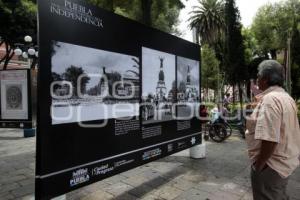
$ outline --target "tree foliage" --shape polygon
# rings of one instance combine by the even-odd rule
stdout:
[[[225,62],[226,66],[225,70],[227,79],[229,83],[234,84],[238,84],[247,79],[247,69],[245,61],[245,51],[244,42],[242,34],[242,24],[241,26],[239,11],[235,4],[235,0],[226,0],[225,7],[225,20],[226,24],[225,43],[225,51],[226,55]]]
[[[259,51],[257,55],[263,55],[264,57],[268,57],[267,54],[270,53],[273,59],[277,59],[276,54],[278,52],[285,52],[285,57],[284,64],[286,64],[286,57],[288,48],[287,43],[288,39],[292,37],[291,44],[291,56],[292,94],[295,98],[300,96],[300,72],[300,60],[299,62],[300,48],[299,30],[300,22],[300,0],[287,0],[278,3],[268,4],[265,5],[260,8],[257,13],[251,28],[257,41]]]
[[[251,27],[256,39],[257,39],[259,46],[259,54],[264,55],[267,57],[266,55],[271,51],[275,49],[278,49],[279,45],[278,40],[278,36],[276,32],[274,21],[275,13],[274,14],[274,9],[272,4],[266,4],[265,6],[261,7],[258,11]]]
[[[0,59],[0,64],[3,63],[4,70],[8,64],[9,60],[13,57],[14,53],[13,50],[16,43],[24,42],[24,36],[29,35],[32,37],[34,42],[36,42],[36,37],[37,23],[36,16],[37,8],[35,0],[0,0],[0,47],[3,43],[5,45],[6,53],[4,57]]]
[[[253,32],[248,28],[243,28],[242,30],[242,34],[244,42],[243,42],[245,50],[245,61],[246,65],[249,65],[251,61],[252,61],[254,57],[258,55],[258,52],[257,41],[255,37]]]
[[[211,48],[207,45],[203,45],[202,47],[201,56],[202,57],[201,64],[201,85],[203,88],[216,90],[218,89],[218,85],[217,84],[220,77],[219,72],[219,62],[213,49]]]
[[[153,2],[151,10],[152,26],[160,30],[178,35],[180,35],[180,33],[177,28],[177,26],[179,22],[178,18],[180,13],[180,10],[185,7],[184,6],[181,2],[180,0],[163,0],[165,1],[157,0],[153,0]]]
[[[128,18],[138,21],[147,25],[169,33],[173,33],[178,35],[180,34],[176,27],[179,21],[178,20],[180,10],[184,7],[180,0],[163,0],[165,1],[157,0],[134,0],[130,1],[118,0],[87,0],[91,3],[98,6]]]
[[[242,109],[243,99],[243,91],[242,86],[248,78],[248,74],[247,66],[245,62],[245,52],[244,39],[242,35],[242,25],[240,21],[241,20],[240,16],[239,11],[235,4],[235,0],[225,0],[225,20],[226,24],[225,41],[225,51],[226,55],[225,60],[226,67],[225,69],[227,81],[233,85],[238,84],[239,94],[240,105]]]
[[[287,0],[277,3],[270,4],[270,3],[263,6],[259,9],[255,17],[251,28],[258,42],[258,46],[260,51],[259,53],[262,55],[267,55],[269,52],[272,56],[272,58],[276,59],[276,51],[281,50],[286,48],[287,39],[292,31],[293,26],[295,22],[299,24],[300,10],[300,0]]]
[[[189,18],[191,28],[196,28],[197,32],[201,38],[201,44],[207,44],[211,45],[211,46],[215,44],[221,36],[221,34],[224,29],[225,25],[224,16],[224,6],[223,1],[217,0],[198,0],[200,5],[201,6],[195,6],[193,11],[189,14],[193,15]]]
[[[0,36],[6,41],[12,44],[18,42],[23,42],[24,35],[31,35],[35,40],[36,36],[37,19],[36,21],[37,6],[34,1],[28,0],[0,0]]]
[[[225,6],[223,0],[198,0],[200,6],[195,6],[193,11],[189,13],[191,16],[189,19],[190,24],[190,28],[195,28],[197,35],[197,40],[200,36],[202,46],[203,45],[209,45],[204,47],[203,48],[204,64],[202,76],[203,79],[202,84],[207,89],[209,88],[217,90],[217,82],[221,69],[223,72],[225,67],[224,64],[225,56],[224,45],[225,20],[224,12]],[[205,63],[212,62],[212,67],[213,71],[208,71],[210,70],[209,65],[205,65]],[[211,57],[213,60],[206,60],[205,56]]]
[[[300,96],[300,31],[296,25],[295,23],[293,30],[292,42],[291,47],[292,66],[291,70],[292,86],[292,94],[295,98],[299,98]]]

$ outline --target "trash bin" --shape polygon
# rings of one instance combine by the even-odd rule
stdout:
[[[195,147],[190,148],[190,157],[196,159],[205,158],[206,156],[206,144],[203,142],[202,144],[194,146]]]

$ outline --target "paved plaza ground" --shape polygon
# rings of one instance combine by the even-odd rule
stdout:
[[[233,135],[226,141],[220,144],[207,142],[207,157],[204,159],[190,159],[188,150],[179,153],[165,158],[131,170],[67,194],[65,199],[100,200],[110,199],[129,200],[137,199],[152,200],[229,200],[248,200],[252,199],[250,182],[249,177],[249,162],[247,156],[245,142],[239,135]],[[34,187],[35,147],[35,138],[22,138],[22,131],[10,129],[0,130],[0,200],[13,199],[33,199]],[[300,199],[300,167],[296,172],[291,176],[288,189],[292,200]]]

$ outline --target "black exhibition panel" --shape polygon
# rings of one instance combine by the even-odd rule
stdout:
[[[200,46],[112,13],[90,5],[83,1],[71,0],[38,0],[39,54],[37,130],[36,183],[36,199],[49,199],[117,174],[197,145],[201,144],[201,127],[198,118],[198,108],[200,101]]]

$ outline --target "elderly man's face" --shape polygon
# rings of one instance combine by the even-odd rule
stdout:
[[[267,88],[268,90],[268,87],[267,80],[263,78],[258,74],[257,78],[258,76],[257,82],[258,80],[258,86],[260,90],[265,91]]]

